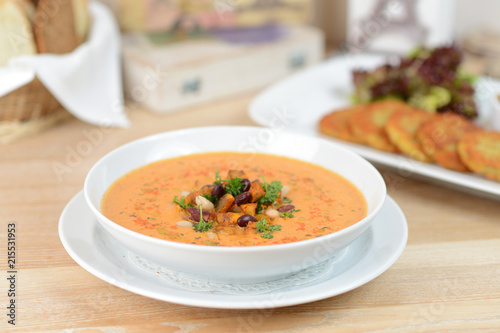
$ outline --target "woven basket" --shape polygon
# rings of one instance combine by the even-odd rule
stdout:
[[[20,121],[36,119],[55,112],[62,107],[60,104],[36,77],[33,81],[0,98],[0,121]]]
[[[69,115],[61,105],[36,77],[33,81],[0,98],[0,143],[7,143],[28,135],[37,133]]]

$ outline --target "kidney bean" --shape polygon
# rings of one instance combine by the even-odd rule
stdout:
[[[188,207],[187,210],[190,213],[191,217],[192,220],[198,222],[200,221],[200,211],[198,207]],[[209,218],[209,212],[205,210],[202,211],[204,221],[207,222]]]
[[[242,180],[244,185],[243,189],[243,193],[244,192],[250,191],[249,190],[251,186],[251,181],[250,183],[249,179],[245,178]]]
[[[237,205],[241,205],[246,203],[250,201],[251,200],[251,196],[250,192],[243,192],[235,197],[235,204]]]
[[[257,222],[257,220],[254,216],[247,214],[240,216],[237,221],[237,224],[241,227],[245,227],[247,226],[249,222]]]
[[[295,209],[295,206],[290,204],[289,205],[285,205],[280,207],[280,208],[276,209],[280,212],[287,212],[292,210]]]
[[[220,199],[225,193],[224,187],[223,187],[222,183],[218,183],[212,188],[211,195]]]

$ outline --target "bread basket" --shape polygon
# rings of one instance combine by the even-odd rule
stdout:
[[[6,65],[9,59],[18,56],[40,53],[50,53],[63,54],[72,51],[79,42],[83,42],[83,36],[76,34],[77,22],[86,31],[88,27],[88,17],[86,0],[77,1],[83,4],[79,7],[74,7],[80,11],[73,12],[73,7],[77,4],[76,0],[59,4],[56,11],[49,16],[50,0],[42,0],[37,2],[5,0],[0,7],[0,17],[2,21],[0,25],[0,41],[4,47],[4,53],[0,66]],[[0,97],[0,143],[11,142],[17,138],[38,132],[67,116],[68,114],[40,80],[35,77],[32,81]],[[9,36],[17,36],[17,38],[24,38],[22,45],[13,43],[5,44],[9,40]],[[72,40],[60,35],[60,31],[73,34]],[[79,15],[66,15],[80,12],[84,15]],[[51,32],[52,36],[47,37]]]
[[[17,139],[28,135],[35,134],[43,130],[56,123],[56,122],[69,116],[69,113],[64,110],[60,104],[43,85],[38,79],[34,79],[33,81],[22,87],[0,98],[0,143],[4,144],[9,143]]]

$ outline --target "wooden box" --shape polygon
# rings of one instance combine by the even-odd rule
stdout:
[[[274,42],[251,45],[230,44],[217,40],[193,40],[160,46],[152,44],[144,34],[123,34],[124,73],[125,93],[134,101],[152,110],[159,112],[166,112],[215,100],[264,87],[273,82],[300,69],[322,60],[324,53],[324,37],[322,32],[316,28],[305,26],[293,26],[287,28],[286,37]]]

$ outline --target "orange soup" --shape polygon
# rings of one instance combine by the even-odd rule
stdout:
[[[190,244],[226,246],[255,246],[287,243],[310,239],[335,232],[350,226],[367,216],[367,203],[361,192],[351,183],[339,175],[319,166],[290,158],[264,154],[219,152],[190,155],[159,161],[130,172],[113,183],[102,198],[101,209],[103,215],[121,226],[152,237]]]

